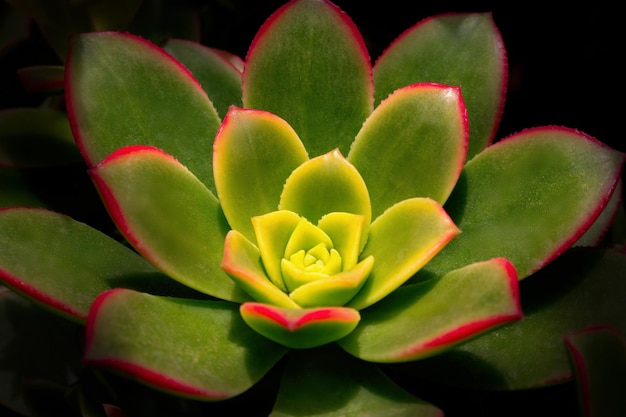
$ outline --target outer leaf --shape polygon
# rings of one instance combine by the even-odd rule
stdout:
[[[368,242],[360,257],[373,256],[374,260],[374,265],[369,277],[361,290],[347,305],[360,310],[378,301],[393,291],[413,275],[431,259],[453,238],[460,232],[439,204],[429,198],[413,198],[401,202],[388,209],[372,223]]]
[[[217,400],[232,397],[244,391],[257,382],[285,353],[285,349],[249,330],[239,316],[236,305],[224,302],[159,297],[128,290],[117,289],[104,293],[95,302],[87,324],[87,333],[84,359],[88,364],[104,366],[134,377],[151,386],[183,396],[206,400]]]
[[[64,67],[59,65],[37,65],[18,69],[17,72],[20,79],[25,88],[28,93],[42,93],[53,94],[62,92],[64,85]]]
[[[612,328],[590,328],[566,336],[566,344],[569,351],[575,374],[584,417],[606,417],[626,414],[626,397],[624,397],[624,389],[626,385],[626,340],[623,334]]]
[[[363,215],[365,220],[362,231],[361,240],[361,248],[366,242],[371,218],[371,211],[370,200],[367,188],[359,173],[341,154],[338,149],[310,160],[293,171],[287,180],[280,198],[279,210],[292,210],[315,224],[325,215],[334,212],[346,212],[354,214]]]
[[[430,356],[496,326],[521,318],[522,314],[519,302],[517,277],[513,266],[506,259],[501,258],[470,265],[439,278],[411,286],[402,287],[376,305],[362,312],[362,320],[357,329],[338,343],[350,353],[362,359],[375,362],[405,362]]]
[[[613,193],[611,197],[602,212],[587,231],[576,241],[575,246],[596,246],[601,243],[601,242],[613,224],[617,217],[623,201],[623,185],[621,177],[620,177]]]
[[[5,207],[18,206],[41,207],[47,207],[47,205],[34,191],[30,189],[28,181],[23,172],[17,168],[10,168],[0,167],[0,208]]]
[[[124,30],[133,18],[142,0],[106,0],[94,2],[69,2],[62,0],[9,0],[10,4],[23,11],[37,22],[42,33],[61,61],[66,59],[68,44],[68,38],[75,33],[111,30]]]
[[[329,417],[362,416],[375,417],[443,417],[442,412],[434,406],[414,397],[395,384],[374,365],[356,360],[333,347],[330,346],[305,352],[291,351],[289,361],[280,388],[276,404],[270,417],[306,416]]]
[[[80,162],[82,158],[76,147],[68,121],[67,116],[62,112],[50,109],[40,108],[14,108],[0,111],[0,166],[38,167],[45,166],[54,166]]]
[[[235,230],[231,230],[226,236],[224,257],[221,266],[241,288],[257,301],[277,306],[292,308],[299,308],[298,304],[290,299],[287,294],[270,280],[266,274],[259,250],[239,232]]]
[[[241,72],[219,52],[211,48],[206,47],[197,42],[179,39],[168,39],[164,46],[166,50],[189,69],[202,86],[217,110],[220,116],[224,117],[231,105],[241,106]]]
[[[283,308],[259,303],[248,302],[241,305],[240,311],[244,320],[251,328],[268,338],[288,347],[298,349],[315,347],[332,342],[349,334],[358,324],[360,317],[359,312],[351,308],[339,307],[322,307],[302,309]]]
[[[492,146],[466,164],[458,185],[444,207],[463,233],[427,265],[425,270],[438,275],[474,262],[497,257],[506,257],[514,264],[521,280],[545,265],[574,243],[592,224],[609,201],[618,180],[624,159],[624,155],[577,131],[555,127],[545,127],[526,130]]]
[[[75,384],[81,369],[81,349],[77,342],[84,331],[83,327],[47,312],[25,299],[4,288],[0,288],[0,404],[18,412],[22,415],[31,415],[24,401],[24,385],[30,380],[40,380],[67,386]]]
[[[490,13],[473,13],[469,14],[448,14],[427,18],[406,31],[392,43],[377,61],[373,72],[377,104],[398,88],[420,82],[433,82],[461,87],[469,118],[470,140],[467,157],[471,158],[485,148],[492,141],[499,123],[504,101],[507,80],[506,76],[507,62],[506,54],[501,37]]]
[[[298,133],[311,156],[323,155],[338,146],[345,155],[365,119],[372,110],[373,96],[369,58],[363,39],[352,21],[333,4],[325,0],[292,0],[271,16],[259,30],[250,47],[243,76],[243,102],[245,107],[267,110],[285,119]]]
[[[374,218],[397,202],[414,197],[429,197],[443,205],[457,181],[464,163],[467,149],[468,131],[466,111],[458,88],[432,84],[417,84],[397,90],[381,103],[367,119],[353,143],[347,158],[359,171],[366,183],[371,197]]]
[[[249,299],[219,267],[224,250],[224,241],[228,228],[216,198],[193,174],[171,156],[155,148],[140,146],[121,148],[90,171],[92,177],[113,219],[124,236],[139,252],[167,275],[189,287],[225,300],[240,301]]]
[[[151,265],[133,251],[100,232],[61,214],[40,209],[12,208],[0,211],[0,281],[57,313],[79,322],[83,322],[92,303],[101,292],[118,286],[142,289],[148,291],[178,293],[173,281],[163,276]]]
[[[252,242],[256,241],[251,218],[277,210],[280,197],[285,181],[292,171],[308,159],[304,146],[292,128],[282,119],[270,113],[254,110],[249,110],[232,107],[226,117],[215,140],[213,159],[214,174],[218,197],[231,227],[241,232]]]
[[[474,389],[522,389],[540,387],[572,379],[570,362],[563,344],[563,335],[593,326],[612,326],[626,333],[626,307],[623,296],[626,292],[626,255],[592,248],[574,248],[561,256],[552,263],[521,283],[521,298],[525,318],[518,322],[509,324],[464,344],[451,351],[428,360],[403,365],[399,370],[417,375],[422,379],[438,381]]]
[[[129,34],[99,32],[73,36],[66,66],[66,101],[74,135],[85,158],[90,165],[96,165],[110,153],[123,146],[136,144],[156,146],[175,156],[213,191],[211,144],[221,122],[212,104],[199,84],[192,76],[190,72],[163,50],[143,39]]]

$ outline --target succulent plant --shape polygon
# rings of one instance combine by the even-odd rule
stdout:
[[[601,362],[592,350],[610,345],[618,364],[624,357],[624,285],[618,279],[626,270],[624,255],[590,247],[604,239],[621,206],[621,176],[624,154],[575,129],[557,126],[533,127],[494,142],[507,88],[507,59],[502,40],[490,13],[452,13],[424,19],[400,35],[372,65],[364,40],[352,20],[328,0],[291,0],[270,16],[256,34],[244,62],[233,54],[174,37],[159,45],[137,35],[119,31],[91,31],[72,35],[63,67],[64,110],[22,109],[6,114],[4,125],[25,129],[19,119],[45,118],[45,136],[54,140],[53,158],[82,159],[116,231],[103,230],[50,208],[9,205],[0,211],[0,280],[13,291],[3,293],[3,308],[19,310],[22,295],[60,317],[60,334],[84,334],[84,344],[66,360],[84,416],[89,405],[107,414],[158,415],[160,411],[125,393],[124,375],[180,401],[198,413],[242,409],[258,385],[266,389],[252,404],[254,415],[290,416],[313,415],[442,415],[438,406],[420,397],[411,380],[488,389],[524,389],[554,384],[577,376],[586,410],[616,401],[601,388],[588,389],[587,367]],[[596,386],[616,385],[599,371]],[[566,270],[573,278],[565,287],[559,282]],[[93,395],[90,383],[107,394]],[[603,309],[589,314],[600,299]],[[71,132],[58,127],[68,120]]]

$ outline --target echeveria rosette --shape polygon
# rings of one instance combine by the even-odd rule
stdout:
[[[275,184],[251,184],[246,178],[261,178],[272,169],[276,153],[295,163],[302,157],[303,146],[294,131],[280,118],[268,112],[232,107],[216,138],[214,149],[215,182],[224,213],[233,228],[226,237],[223,269],[259,303],[243,303],[241,310],[242,316],[251,327],[270,338],[292,348],[315,347],[344,337],[355,329],[360,319],[357,309],[366,308],[399,287],[459,232],[440,205],[430,198],[416,198],[403,200],[391,207],[372,222],[369,192],[359,172],[336,150],[306,161],[294,169],[287,178],[267,176],[266,181],[275,180]],[[263,213],[267,196],[251,192],[253,188],[281,189],[280,196],[274,202],[275,211]],[[272,137],[273,153],[262,153],[258,148],[268,146],[264,138]],[[253,155],[254,164],[239,151],[246,143],[248,148],[246,154]],[[253,228],[247,227],[242,213],[256,214],[247,221]],[[295,156],[289,156],[290,150],[295,150]],[[242,231],[235,229],[242,222]]]
[[[73,132],[108,211],[133,249],[65,216],[43,210],[19,208],[0,210],[0,240],[5,251],[0,252],[0,277],[15,290],[87,326],[85,363],[105,366],[175,394],[208,401],[236,396],[255,384],[287,354],[287,362],[273,413],[281,416],[336,408],[335,415],[394,409],[409,415],[434,415],[438,411],[390,383],[377,364],[428,358],[472,338],[457,349],[478,354],[488,363],[504,362],[503,371],[510,377],[524,361],[506,360],[517,344],[515,334],[533,332],[538,337],[524,340],[525,352],[542,353],[533,345],[548,340],[539,322],[553,323],[550,308],[531,311],[538,320],[521,320],[517,281],[533,274],[576,242],[600,214],[615,190],[624,156],[579,132],[559,127],[535,127],[486,148],[497,125],[506,87],[506,56],[490,14],[440,15],[416,24],[386,50],[373,69],[358,30],[346,15],[327,1],[293,0],[276,12],[258,32],[245,62],[242,99],[222,119],[200,83],[171,54],[135,36],[113,32],[76,35],[66,67],[66,101]],[[265,247],[259,242],[254,223],[291,218],[336,239],[324,215],[346,217],[337,224],[349,229],[362,223],[355,266],[321,280],[319,298],[307,295],[304,308],[281,290],[277,273],[267,274],[265,258],[290,239],[277,239]],[[341,330],[346,328],[319,317],[329,311],[354,328],[343,338],[318,339],[319,348],[289,351],[285,345],[308,346],[306,322]],[[461,232],[434,257],[446,240],[439,231],[412,233],[444,219],[442,205]],[[268,333],[278,344],[259,334],[266,321],[252,330],[241,316],[256,319],[277,318]],[[337,276],[349,278],[352,288],[340,297],[326,287]],[[439,376],[453,379],[460,372],[444,360]],[[534,365],[527,387],[539,385],[544,370]],[[431,232],[439,244],[418,242]],[[515,322],[478,337],[480,333],[508,322]],[[231,81],[237,68],[224,65]],[[339,373],[337,364],[349,366],[350,373]],[[338,305],[317,305],[328,297]],[[350,258],[353,252],[343,248],[338,254]],[[282,332],[293,324],[298,332]],[[51,250],[57,256],[49,269]],[[403,74],[422,73],[406,80]],[[429,214],[439,221],[424,221]],[[432,51],[456,51],[443,55]]]

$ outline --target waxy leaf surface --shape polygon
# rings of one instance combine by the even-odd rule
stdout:
[[[588,417],[616,416],[626,414],[626,398],[623,393],[626,386],[626,339],[623,333],[612,327],[594,327],[567,335],[565,340],[570,356],[576,379],[581,407],[583,416]]]
[[[374,365],[357,360],[332,346],[327,346],[311,351],[293,351],[289,353],[288,361],[278,394],[278,398],[270,417],[291,417],[304,416],[333,417],[358,416],[379,417],[442,417],[441,411],[436,407],[411,395],[393,382]]]
[[[27,397],[25,386],[30,381],[36,380],[68,386],[75,383],[81,371],[81,348],[77,342],[84,332],[83,326],[52,314],[11,291],[5,288],[0,288],[0,404],[25,416],[29,416],[32,410],[26,404]]]
[[[0,166],[32,167],[55,166],[81,162],[81,157],[76,147],[67,117],[64,112],[43,108],[14,108],[0,111]]]
[[[291,172],[308,159],[306,150],[295,132],[284,120],[268,112],[231,107],[219,131],[214,143],[213,165],[217,194],[227,219],[232,228],[242,233],[252,242],[256,241],[251,218],[277,210],[284,184]]]
[[[626,291],[626,254],[592,248],[573,248],[520,284],[520,289],[524,319],[503,326],[436,357],[404,365],[397,370],[417,375],[421,378],[474,389],[520,389],[535,388],[571,380],[572,370],[564,343],[564,335],[594,326],[610,326],[626,333],[626,305],[622,296]]]
[[[468,151],[468,160],[480,152],[492,141],[499,123],[505,97],[507,60],[502,40],[490,13],[450,13],[425,19],[406,31],[388,47],[375,63],[373,71],[376,103],[380,102],[397,89],[414,83],[429,82],[461,87],[469,119],[470,139]]]
[[[168,39],[164,46],[165,50],[188,68],[201,85],[215,107],[220,117],[224,117],[231,105],[241,106],[241,72],[218,51],[204,46],[197,42],[179,39]]]
[[[94,168],[90,172],[110,214],[124,236],[142,255],[169,276],[189,287],[225,300],[242,301],[249,299],[219,267],[224,250],[224,239],[229,229],[216,197],[190,171],[171,156],[156,148],[141,146],[132,146],[118,150]]]
[[[159,297],[133,291],[117,289],[104,293],[97,299],[91,312],[86,331],[85,361],[89,364],[103,366],[132,375],[144,383],[178,395],[205,400],[222,400],[241,393],[256,383],[284,354],[286,350],[249,329],[241,319],[237,305],[228,302]]]
[[[283,308],[260,303],[249,302],[241,305],[240,312],[245,322],[258,333],[285,346],[298,349],[303,348],[311,348],[329,343],[348,335],[357,325],[360,318],[359,312],[351,308],[339,307],[293,308]]]
[[[370,308],[362,311],[362,319],[357,329],[338,343],[348,352],[364,360],[376,362],[405,362],[430,356],[498,325],[521,318],[522,314],[519,301],[517,276],[513,267],[507,260],[501,258],[474,264],[451,272],[438,279],[400,288]]]
[[[324,216],[333,212],[345,212],[364,216],[364,223],[361,238],[361,248],[365,243],[368,236],[369,226],[371,219],[371,211],[370,200],[367,187],[356,168],[345,159],[338,150],[334,150],[318,157],[311,159],[294,170],[285,183],[280,199],[279,209],[293,211],[315,224]]]
[[[243,107],[267,110],[285,119],[296,131],[304,143],[311,158],[326,153],[337,147],[345,154],[365,119],[373,109],[373,90],[369,58],[363,39],[352,21],[334,5],[327,1],[296,0],[288,3],[273,14],[258,31],[248,52],[243,78]]]
[[[186,166],[210,189],[214,191],[212,167],[212,144],[221,120],[213,105],[200,85],[186,68],[162,49],[144,39],[128,34],[104,32],[77,35],[72,38],[66,69],[66,102],[74,136],[87,162],[93,166],[97,164],[113,151],[127,145],[152,145],[172,154]]]
[[[378,301],[396,289],[412,276],[434,256],[453,238],[459,234],[459,230],[447,215],[441,206],[433,200],[426,198],[414,198],[401,201],[388,209],[372,223],[367,243],[360,258],[371,256],[375,259],[372,270],[362,289],[347,305],[360,310]]]
[[[83,322],[93,301],[101,292],[116,287],[127,287],[166,293],[176,292],[176,283],[160,273],[148,262],[127,247],[104,234],[64,215],[41,209],[21,208],[9,208],[0,211],[0,266],[0,279],[3,283],[57,313],[79,322]]]
[[[259,249],[255,246],[240,233],[235,230],[231,230],[226,236],[224,257],[222,261],[221,266],[237,284],[241,288],[254,299],[259,302],[283,307],[294,308],[299,308],[298,304],[291,300],[285,292],[269,278],[264,267]]]
[[[496,257],[505,257],[515,265],[521,280],[549,262],[574,243],[596,219],[609,200],[617,183],[624,159],[624,155],[577,131],[556,127],[542,127],[523,131],[491,146],[466,164],[456,187],[445,206],[446,210],[463,233],[451,242],[423,270],[439,275],[468,264]]]
[[[397,90],[380,104],[368,118],[356,137],[347,158],[358,170],[367,185],[371,200],[374,218],[399,201],[414,197],[429,197],[443,205],[456,183],[465,161],[468,138],[468,129],[465,108],[458,88],[432,84],[417,84]]]

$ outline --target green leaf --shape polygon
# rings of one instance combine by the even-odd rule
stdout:
[[[315,224],[325,215],[334,212],[345,212],[364,216],[365,221],[363,226],[360,246],[363,247],[368,236],[369,226],[371,219],[371,211],[370,200],[367,188],[361,176],[354,166],[345,159],[337,149],[326,154],[312,159],[301,165],[293,171],[285,183],[280,199],[279,209],[292,211],[304,217]]]
[[[426,282],[400,288],[374,306],[363,311],[361,323],[351,334],[338,342],[346,351],[364,360],[375,362],[405,362],[434,355],[480,333],[507,322],[520,319],[522,315],[519,300],[517,276],[513,267],[506,259],[500,258],[471,265]]]
[[[311,351],[293,351],[289,353],[289,360],[280,387],[277,400],[270,417],[290,417],[305,416],[328,417],[362,416],[375,417],[441,417],[441,411],[434,406],[413,396],[398,386],[379,370],[375,365],[357,360],[332,346],[328,346]]]
[[[13,108],[0,111],[0,166],[36,167],[65,165],[72,163],[82,162],[82,158],[75,144],[67,117],[64,112],[43,108]]]
[[[471,263],[497,257],[505,257],[515,265],[521,280],[548,263],[576,241],[596,219],[610,198],[620,175],[624,154],[611,149],[581,133],[570,129],[555,127],[545,127],[526,130],[490,147],[466,164],[457,186],[444,207],[463,233],[443,249],[423,270],[437,276]]]
[[[217,194],[231,228],[243,233],[250,241],[256,241],[251,218],[277,210],[281,193],[286,180],[293,170],[309,159],[306,150],[295,132],[284,120],[270,113],[233,107],[229,111],[215,140],[213,158],[213,165]]]
[[[9,0],[10,4],[32,17],[38,25],[40,30],[61,61],[65,60],[68,47],[68,38],[77,33],[100,31],[125,30],[140,6],[142,0],[110,0],[79,2],[68,2],[64,0]]]
[[[177,293],[175,282],[159,273],[153,266],[127,247],[100,232],[61,214],[41,209],[23,208],[8,208],[0,211],[0,261],[0,279],[6,285],[30,298],[39,304],[74,321],[83,322],[94,299],[103,291],[117,287],[138,288],[159,293]]]
[[[359,312],[353,309],[344,307],[285,308],[261,303],[248,302],[241,305],[240,311],[243,319],[250,327],[260,334],[274,341],[290,348],[303,349],[320,346],[332,342],[349,334],[358,324],[360,317]]]
[[[60,65],[39,65],[21,68],[17,70],[18,75],[27,93],[35,93],[54,94],[62,92],[64,87],[64,67]]]
[[[0,288],[0,404],[18,412],[22,415],[31,415],[25,403],[24,386],[30,381],[37,380],[69,386],[75,384],[81,371],[81,358],[82,352],[79,345],[76,341],[80,339],[84,330],[82,326],[49,313],[23,298],[5,288]]]
[[[179,39],[168,39],[164,46],[166,50],[187,67],[198,81],[214,105],[220,117],[224,117],[228,110],[229,106],[233,105],[241,107],[242,103],[241,98],[241,72],[219,52],[211,48],[206,47],[197,42]]]
[[[43,208],[48,206],[30,186],[27,178],[21,170],[17,168],[10,168],[0,167],[0,208],[4,207],[19,206],[39,207]]]
[[[291,235],[296,227],[303,219],[297,214],[290,211],[283,210],[281,211],[274,211],[264,215],[255,217],[252,220],[264,269],[272,283],[283,291],[288,291],[282,277],[282,270],[281,266],[287,244]]]
[[[260,336],[248,328],[239,315],[238,306],[227,302],[159,297],[133,291],[117,289],[104,293],[96,300],[87,324],[87,332],[84,361],[88,364],[106,367],[137,379],[153,387],[182,396],[205,400],[221,400],[235,396],[248,389],[270,370],[285,353],[286,349]]]
[[[610,229],[618,214],[623,200],[623,182],[620,176],[614,191],[605,207],[599,216],[589,228],[576,242],[573,246],[596,246],[600,244],[607,233]]]
[[[76,140],[88,163],[94,166],[115,150],[127,145],[150,145],[160,148],[174,156],[185,165],[214,192],[212,165],[212,145],[220,120],[212,104],[198,82],[194,79],[189,71],[162,49],[141,38],[128,34],[109,32],[80,34],[72,38],[71,47],[66,65],[66,97],[68,112]]]
[[[312,157],[324,154],[338,147],[345,155],[364,121],[373,109],[373,89],[371,79],[371,68],[365,44],[353,22],[340,10],[328,1],[298,0],[288,3],[272,15],[259,30],[248,53],[243,78],[243,102],[245,107],[267,110],[283,118],[295,129]]]
[[[360,257],[374,256],[374,265],[369,277],[361,290],[347,305],[360,310],[378,301],[396,289],[412,276],[440,251],[451,239],[458,235],[459,231],[440,205],[431,199],[425,198],[414,198],[399,202],[387,210],[372,223],[367,244]]]
[[[440,381],[446,384],[479,389],[504,389],[513,390],[542,387],[572,379],[572,369],[563,341],[564,335],[592,326],[612,326],[626,333],[626,305],[623,298],[626,293],[626,255],[594,248],[573,248],[520,284],[522,307],[525,317],[520,321],[509,324],[468,342],[444,354],[427,360],[407,364],[397,369],[402,372],[410,372],[423,380]]]
[[[623,393],[626,386],[626,340],[624,334],[613,328],[598,327],[583,330],[566,336],[566,343],[575,373],[581,406],[584,417],[608,417],[626,414],[626,398]]]
[[[156,148],[141,146],[133,146],[120,149],[90,171],[92,177],[113,219],[124,236],[135,249],[167,275],[193,289],[228,301],[244,301],[250,299],[232,281],[219,266],[224,252],[224,241],[228,228],[217,199],[192,173],[171,156]]]
[[[458,88],[432,84],[417,84],[397,90],[381,103],[364,123],[351,148],[347,158],[359,170],[369,190],[374,218],[399,201],[414,197],[429,197],[443,205],[456,184],[465,160],[468,139],[467,122],[464,105]]]
[[[414,83],[431,82],[460,87],[467,110],[469,120],[470,138],[467,156],[469,160],[491,143],[496,132],[504,103],[506,87],[506,54],[501,37],[493,21],[491,13],[451,13],[425,19],[406,31],[391,44],[377,61],[373,69],[376,103],[380,102],[397,89]]]
[[[237,284],[237,285],[257,301],[277,306],[292,308],[298,308],[299,306],[296,302],[292,301],[286,293],[268,277],[258,248],[244,237],[242,234],[235,230],[232,230],[226,235],[224,257],[221,266]]]
[[[370,255],[351,268],[323,279],[313,281],[299,287],[290,293],[289,297],[302,307],[339,306],[344,305],[357,294],[370,275],[374,262],[374,258]]]

